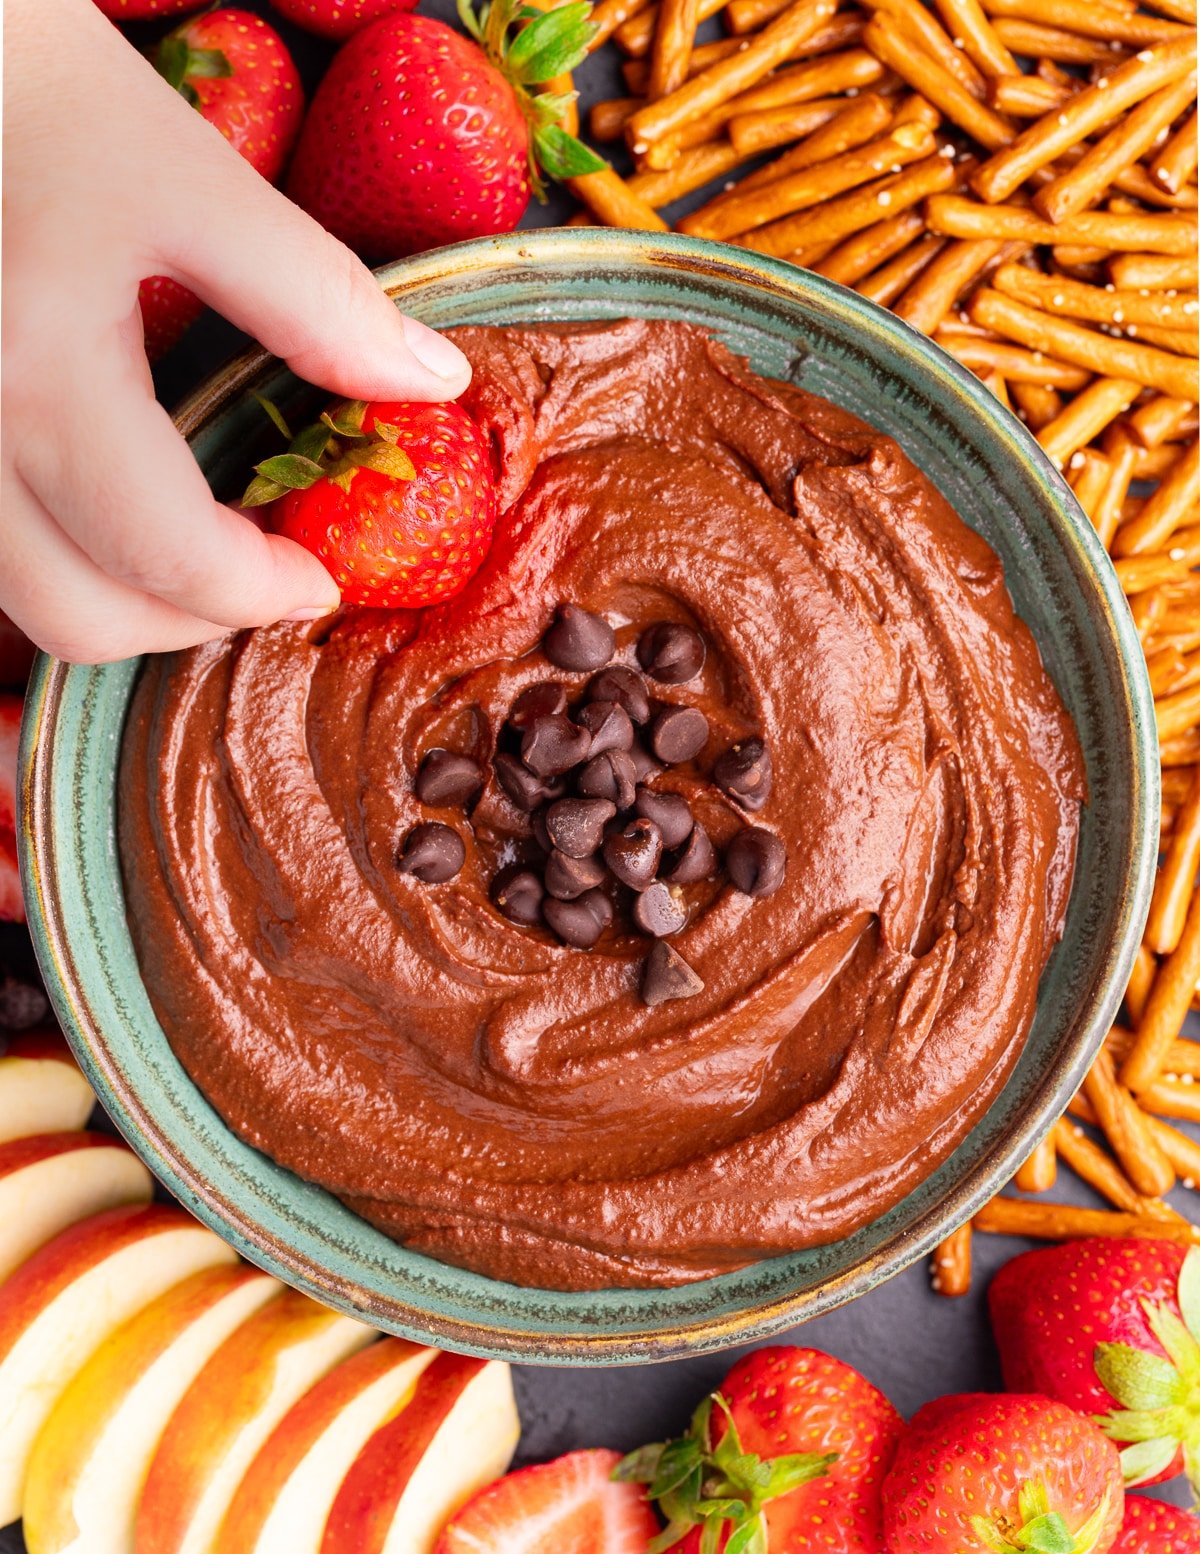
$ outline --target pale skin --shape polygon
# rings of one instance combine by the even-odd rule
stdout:
[[[0,445],[0,607],[43,648],[73,662],[101,662],[192,645],[236,628],[323,615],[338,605],[338,588],[314,556],[215,501],[193,457],[155,397],[143,345],[136,289],[143,276],[169,274],[333,396],[431,401],[455,398],[468,385],[470,366],[452,343],[397,311],[358,259],[264,180],[139,56],[89,0],[7,0],[5,7],[3,306],[3,441]]]

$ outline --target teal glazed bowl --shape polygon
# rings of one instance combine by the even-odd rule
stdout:
[[[177,1062],[149,1005],[126,924],[115,836],[117,760],[137,661],[90,669],[41,659],[32,682],[23,736],[21,841],[32,931],[56,1011],[84,1070],[124,1134],[169,1190],[249,1259],[325,1302],[397,1334],[472,1353],[541,1363],[614,1364],[667,1359],[768,1337],[865,1292],[922,1255],[1003,1186],[1076,1089],[1117,1009],[1147,911],[1157,843],[1158,784],[1152,703],[1138,641],[1109,561],[1066,485],[1021,425],[969,374],[922,336],[855,293],[789,264],[679,236],[582,229],[523,233],[470,243],[400,262],[380,272],[382,282],[404,310],[437,327],[663,316],[706,325],[763,373],[802,384],[889,432],[1002,558],[1012,593],[1076,722],[1085,752],[1089,790],[1066,929],[1043,977],[1037,1016],[1019,1063],[1000,1097],[949,1160],[889,1213],[845,1239],[677,1289],[565,1293],[515,1287],[435,1262],[396,1245],[335,1200],[237,1139]],[[252,390],[294,407],[310,392],[277,361],[255,350],[214,376],[181,407],[176,418],[218,495],[235,493],[261,440],[262,416]]]

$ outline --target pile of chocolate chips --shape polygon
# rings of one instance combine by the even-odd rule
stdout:
[[[733,837],[720,861],[711,840],[681,795],[649,786],[665,768],[694,760],[708,743],[709,725],[702,711],[653,696],[647,679],[664,686],[684,685],[702,672],[706,647],[700,634],[686,625],[662,621],[643,631],[635,653],[642,673],[614,663],[615,632],[603,618],[568,603],[560,607],[541,647],[552,666],[574,674],[591,673],[580,701],[572,708],[567,684],[549,679],[529,685],[517,696],[498,740],[493,766],[497,783],[517,809],[529,815],[539,861],[508,866],[491,883],[491,898],[502,915],[524,927],[548,927],[568,946],[590,949],[614,920],[614,900],[624,907],[632,927],[654,941],[643,968],[642,997],[649,1006],[702,991],[703,981],[666,940],[684,927],[690,917],[684,886],[715,877],[721,866],[735,888],[754,898],[772,894],[783,882],[786,860],[783,843],[765,827],[745,826]],[[464,841],[453,827],[432,820],[413,827],[404,840],[397,866],[425,883],[441,883],[457,875],[465,859]],[[771,791],[770,753],[761,741],[751,738],[722,753],[711,769],[711,781],[746,812],[761,810]],[[472,758],[437,748],[423,757],[414,784],[419,801],[437,807],[468,805],[482,789],[486,774]]]

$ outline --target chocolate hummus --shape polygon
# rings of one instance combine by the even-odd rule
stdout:
[[[136,692],[123,755],[120,838],[132,928],[151,999],[179,1058],[236,1132],[414,1249],[509,1281],[558,1288],[677,1284],[843,1235],[889,1208],[948,1155],[1002,1087],[1032,1020],[1039,974],[1063,925],[1084,783],[1075,731],[1006,592],[1000,562],[888,439],[823,400],[756,376],[696,327],[632,322],[570,329],[457,331],[476,372],[466,403],[498,450],[502,517],[485,567],[453,603],[420,614],[354,610],[316,628],[282,624],[150,662]],[[638,642],[653,624],[684,623],[701,637],[703,663],[686,683],[645,682],[653,699],[704,712],[708,732],[700,752],[641,775],[650,788],[683,796],[719,861],[749,824],[777,837],[770,894],[747,893],[745,860],[673,888],[685,925],[638,932],[618,904],[585,948],[501,910],[497,883],[544,854],[496,772],[510,711],[526,686],[555,678],[581,699],[591,676],[553,668],[541,640],[565,601],[615,627],[614,663],[639,671]],[[746,746],[770,752],[771,792],[756,808],[712,779],[715,762]],[[404,838],[432,820],[459,833],[426,880],[402,865]],[[468,757],[485,773],[478,793],[433,762],[419,800],[414,782],[431,749]],[[684,969],[660,998],[644,996],[648,944],[667,945]]]

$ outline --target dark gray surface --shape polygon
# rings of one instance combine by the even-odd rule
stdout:
[[[951,1301],[932,1294],[926,1266],[913,1267],[867,1296],[790,1334],[793,1341],[826,1349],[863,1371],[908,1416],[928,1399],[950,1392],[996,1388],[1000,1380],[987,1325],[984,1295],[990,1274],[1029,1244],[979,1234],[975,1238],[976,1275],[971,1296]],[[518,1461],[542,1460],[572,1448],[601,1445],[623,1449],[679,1431],[700,1395],[716,1386],[740,1350],[724,1354],[654,1366],[608,1370],[518,1368],[517,1389],[524,1430]],[[161,398],[169,405],[246,342],[224,321],[207,315],[156,373]],[[329,56],[328,47],[277,18],[264,0],[242,0],[247,7],[269,16],[293,49],[310,91]],[[605,50],[577,75],[585,102],[624,93],[610,48]],[[523,225],[551,225],[562,221],[574,206],[560,196],[547,206],[531,205]],[[1052,1197],[1095,1206],[1100,1202],[1064,1170]],[[16,1528],[0,1533],[0,1554],[21,1554],[23,1546]],[[423,0],[422,12],[451,20],[453,0]],[[1196,1196],[1179,1189],[1172,1199],[1183,1213],[1196,1217]],[[1180,1483],[1160,1493],[1182,1505],[1188,1498]]]

